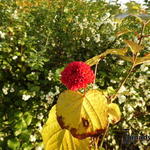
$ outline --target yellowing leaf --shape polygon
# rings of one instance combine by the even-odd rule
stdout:
[[[124,56],[120,56],[120,58],[122,58],[124,60],[131,62],[133,62],[133,58],[132,57]]]
[[[121,116],[121,113],[119,108],[117,104],[113,103],[112,103],[108,105],[108,112],[110,124],[111,122],[112,124],[116,123],[120,120]]]
[[[96,56],[95,56],[90,59],[86,61],[86,64],[89,64],[87,65],[92,66],[96,64],[103,58],[101,54]]]
[[[134,32],[130,30],[124,30],[122,31],[121,31],[116,34],[117,36],[118,37],[124,34],[131,32]]]
[[[107,109],[108,109],[107,105],[107,101],[104,95],[100,91],[96,90],[90,90],[84,95],[78,92],[73,91],[69,90],[67,90],[60,94],[58,101],[56,105],[56,112],[58,121],[62,128],[65,128],[70,130],[73,136],[74,136],[80,139],[86,138],[86,137],[99,134],[105,131],[106,128],[108,123],[108,116]]]
[[[88,139],[80,140],[76,138],[73,137],[69,131],[65,129],[61,129],[61,128],[58,123],[56,117],[56,107],[54,106],[51,110],[49,114],[49,117],[45,125],[44,126],[41,134],[42,134],[43,141],[45,150],[86,150],[90,149],[88,147],[89,141]]]
[[[136,60],[135,66],[136,65],[138,65],[146,62],[150,62],[150,54],[147,55],[143,57],[138,57]]]
[[[125,41],[130,48],[133,54],[135,54],[141,51],[143,48],[142,46],[137,44],[138,43],[132,42],[134,41],[125,40]]]
[[[95,65],[96,64],[102,59],[109,54],[122,55],[120,56],[124,55],[123,56],[126,54],[127,50],[128,49],[109,49],[107,50],[103,53],[92,58],[86,61],[86,65],[87,64],[91,66]]]

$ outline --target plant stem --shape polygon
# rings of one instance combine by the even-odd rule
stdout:
[[[119,91],[121,88],[126,82],[130,75],[132,71],[135,66],[138,53],[134,54],[133,55],[133,63],[131,67],[128,72],[127,76],[124,78],[116,92],[116,93],[113,97],[112,96],[110,101],[113,102],[116,98],[119,92]],[[142,43],[142,39],[145,37],[143,35],[145,27],[146,24],[144,22],[143,24],[140,36],[138,44],[140,45]]]
[[[110,101],[111,103],[115,100],[117,96],[119,91],[121,88],[126,82],[130,75],[133,70],[133,68],[134,68],[136,64],[136,60],[138,55],[138,53],[134,53],[136,54],[133,54],[133,63],[128,72],[127,76],[124,78],[119,87],[117,90],[116,94],[112,97],[110,97]],[[143,24],[140,36],[138,44],[140,45],[142,43],[142,39],[145,37],[143,35],[146,24],[144,22]],[[109,123],[106,129],[102,138],[101,145],[100,143],[100,148],[102,148],[105,137],[109,128]],[[95,69],[96,71],[96,68]]]
[[[100,146],[100,150],[102,148],[105,137],[109,128],[109,122],[102,138]]]
[[[99,62],[97,62],[95,66],[95,73],[94,71],[95,76],[94,83],[95,85],[97,71],[98,65]]]
[[[128,74],[127,75],[121,83],[119,87],[116,92],[116,93],[111,99],[111,103],[115,100],[117,96],[119,91],[123,85],[124,85],[131,73],[135,65],[135,64],[134,62],[129,70]]]
[[[95,150],[98,150],[99,149],[98,146],[99,137],[98,136],[95,140]]]

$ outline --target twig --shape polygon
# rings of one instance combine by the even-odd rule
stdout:
[[[131,67],[128,72],[127,76],[124,78],[119,87],[117,90],[116,94],[112,97],[110,97],[110,101],[113,102],[116,98],[118,94],[118,93],[121,88],[126,82],[130,75],[132,71],[135,66],[136,61],[138,53],[134,53],[136,54],[133,54],[133,63]],[[142,41],[143,37],[144,30],[146,25],[144,22],[143,24],[140,36],[138,44],[140,45]],[[101,145],[100,143],[100,148],[102,148],[105,137],[107,132],[109,128],[109,123],[102,138]]]
[[[119,92],[119,91],[126,82],[130,75],[132,71],[135,66],[136,61],[138,53],[137,52],[134,56],[133,54],[133,63],[131,67],[128,72],[127,76],[124,78],[119,87],[117,90],[115,95],[111,97],[111,102],[113,102],[116,98]],[[144,39],[143,35],[145,27],[145,22],[142,27],[142,29],[139,40],[138,44],[140,45],[142,41],[143,37]]]
[[[95,85],[97,71],[99,61],[98,61],[95,66],[95,71],[94,73],[95,75],[94,83]]]
[[[102,138],[100,146],[100,150],[102,148],[105,137],[109,128],[109,122]]]

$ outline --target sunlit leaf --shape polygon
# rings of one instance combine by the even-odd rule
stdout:
[[[150,62],[150,54],[147,55],[143,57],[138,57],[136,60],[135,66],[136,65],[138,65],[143,63]]]
[[[9,139],[7,142],[8,147],[13,150],[15,150],[19,148],[20,144],[19,140],[16,138],[12,138],[14,139]]]
[[[119,121],[121,117],[121,113],[118,105],[114,103],[112,103],[108,105],[108,110],[109,118],[109,122],[113,124],[118,122]]]
[[[89,139],[80,140],[76,138],[73,137],[69,131],[65,129],[61,129],[61,128],[58,123],[56,117],[56,108],[54,105],[49,114],[49,117],[43,129],[41,134],[42,134],[43,141],[45,150],[88,150]]]
[[[124,34],[131,32],[134,32],[130,30],[124,30],[119,32],[115,35],[118,37]]]
[[[105,131],[106,128],[108,123],[108,116],[107,109],[108,109],[107,105],[107,101],[104,95],[100,91],[96,90],[89,90],[85,95],[78,92],[73,91],[69,90],[67,90],[60,94],[56,107],[56,110],[58,121],[62,128],[66,128],[70,130],[73,136],[78,137],[76,138],[82,139],[86,137],[99,134]]]
[[[127,50],[128,49],[109,49],[107,50],[103,53],[92,58],[86,61],[87,64],[91,66],[95,65],[96,64],[102,59],[109,54],[112,54],[124,56],[126,54]]]
[[[121,57],[124,61],[125,60],[129,62],[133,62],[133,58],[128,56],[120,56],[120,59]]]
[[[126,40],[125,41],[130,48],[133,54],[135,54],[141,51],[143,48],[142,46],[132,41]]]
[[[29,126],[31,124],[32,120],[32,115],[28,112],[27,111],[24,115],[24,119],[27,125]]]

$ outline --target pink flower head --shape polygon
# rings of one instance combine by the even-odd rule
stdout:
[[[69,63],[65,69],[61,72],[61,80],[62,82],[68,89],[76,91],[77,90],[81,88],[86,88],[87,86],[87,84],[92,83],[94,82],[95,76],[89,65],[86,64],[86,63],[79,61],[76,61]]]

